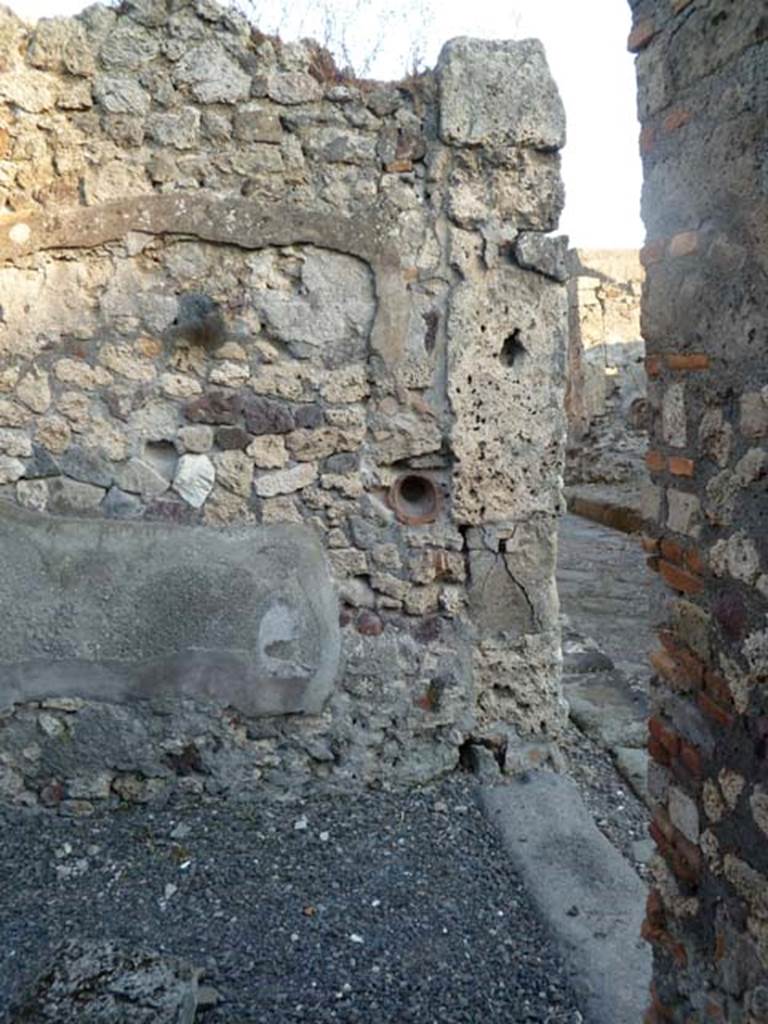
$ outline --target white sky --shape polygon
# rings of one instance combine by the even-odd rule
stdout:
[[[366,54],[377,51],[372,71],[377,77],[399,78],[412,59],[414,46],[429,67],[434,65],[442,43],[457,35],[472,35],[490,38],[519,38],[534,36],[542,39],[565,104],[568,122],[568,142],[563,154],[563,174],[566,186],[566,205],[559,229],[570,236],[571,244],[583,247],[640,247],[644,234],[639,215],[641,171],[638,153],[633,60],[625,48],[631,22],[627,0],[334,0],[316,4],[308,0],[241,0],[241,5],[257,11],[260,28],[272,32],[280,25],[282,38],[311,35],[323,40],[329,10],[337,33],[345,34],[354,63],[360,68]],[[81,0],[4,0],[24,19],[78,12],[84,5]]]

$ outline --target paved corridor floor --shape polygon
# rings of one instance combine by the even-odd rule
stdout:
[[[574,630],[586,637],[592,638],[633,683],[649,677],[648,655],[655,645],[650,621],[656,585],[655,577],[647,568],[638,537],[619,532],[573,515],[565,515],[560,523],[557,577],[562,612],[567,616]]]

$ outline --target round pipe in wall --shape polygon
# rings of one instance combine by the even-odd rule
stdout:
[[[389,498],[391,506],[400,522],[409,525],[419,525],[434,522],[439,514],[441,503],[440,492],[431,477],[423,474],[408,472],[397,477],[391,486]]]

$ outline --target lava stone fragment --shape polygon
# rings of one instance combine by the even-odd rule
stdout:
[[[289,433],[296,428],[296,421],[290,407],[268,398],[257,396],[246,400],[244,410],[246,425],[249,432],[256,435]]]
[[[235,426],[221,426],[216,430],[215,441],[219,448],[225,450],[241,450],[247,447],[252,439],[251,435],[241,427]]]
[[[237,423],[243,408],[243,398],[239,393],[219,392],[212,391],[185,404],[184,413],[187,420],[194,423],[233,425]]]
[[[33,453],[32,458],[26,461],[24,475],[25,479],[37,479],[48,478],[61,475],[61,470],[57,462],[47,450],[39,444],[33,443],[32,449]]]
[[[74,480],[102,487],[110,487],[113,481],[113,471],[109,462],[100,452],[77,445],[73,445],[59,457],[59,464],[62,472]]]
[[[328,457],[323,464],[324,471],[329,473],[340,474],[345,474],[355,472],[358,468],[359,462],[359,458],[358,454],[351,452],[342,452]]]

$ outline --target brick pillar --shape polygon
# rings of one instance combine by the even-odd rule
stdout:
[[[650,785],[656,805],[652,829],[660,854],[643,933],[654,946],[654,984],[646,1022],[768,1022],[768,3],[764,0],[630,0],[634,22],[628,47],[636,53],[644,173],[643,212],[647,233],[643,322],[653,420],[647,461],[651,479],[646,505],[654,522],[644,543],[662,586],[660,648],[653,656],[653,714],[649,727]]]

